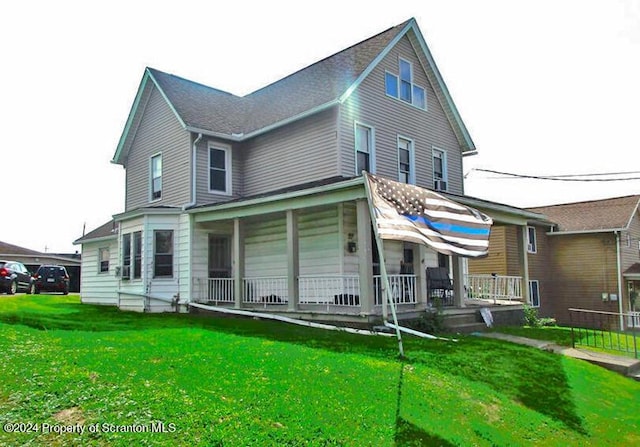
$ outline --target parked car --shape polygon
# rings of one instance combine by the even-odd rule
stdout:
[[[35,281],[31,274],[23,264],[19,262],[0,260],[0,291],[6,292],[8,294],[15,294],[16,292],[23,291],[29,294],[35,293]]]
[[[40,293],[42,291],[50,291],[61,292],[66,295],[69,291],[69,276],[64,266],[56,265],[41,265],[34,276],[35,280],[35,287],[36,293]]]

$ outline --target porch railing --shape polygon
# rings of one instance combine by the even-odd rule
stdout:
[[[516,276],[488,275],[470,275],[465,275],[465,285],[467,298],[472,299],[482,299],[493,300],[495,304],[498,300],[513,301],[523,301],[522,277]]]
[[[243,279],[243,303],[252,304],[263,304],[265,307],[269,304],[288,304],[288,287],[286,275],[279,277],[255,277]]]
[[[411,274],[398,274],[396,275],[388,275],[392,298],[396,304],[417,304],[416,281],[416,276]],[[383,300],[382,291],[382,279],[381,275],[374,275],[374,289],[375,305],[382,305]]]
[[[632,328],[640,328],[640,312],[636,311],[631,311],[627,313],[627,327]]]
[[[234,278],[209,278],[207,282],[207,289],[206,300],[209,302],[213,302],[217,305],[219,303],[227,304],[230,303],[234,303]]]
[[[329,276],[311,275],[299,276],[299,304],[318,304],[330,306],[360,306],[360,284],[358,276],[344,275]]]

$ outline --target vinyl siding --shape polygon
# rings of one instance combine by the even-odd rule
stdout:
[[[131,149],[126,164],[126,194],[125,207],[127,211],[133,209],[150,205],[150,158],[157,153],[162,153],[162,199],[153,202],[154,206],[162,205],[167,206],[180,206],[190,201],[190,136],[181,126],[177,119],[157,89],[153,88],[141,120],[137,128]]]
[[[286,219],[284,215],[279,215],[275,216],[264,216],[258,221],[247,221],[245,229],[245,277],[250,278],[282,276],[287,276],[286,231]]]
[[[540,301],[539,316],[554,317],[554,292],[550,282],[554,274],[554,269],[552,266],[553,257],[551,253],[550,238],[546,235],[547,227],[536,227],[536,241],[537,249],[536,253],[528,253],[529,279],[539,281],[539,297]]]
[[[357,215],[357,207],[355,202],[346,202],[343,207],[343,246],[348,242],[348,235],[353,233],[353,240],[357,243],[358,236]],[[343,248],[345,250],[343,260],[343,275],[359,275],[359,257],[358,252],[354,253],[350,253]],[[366,249],[363,247],[357,247],[357,250]]]
[[[595,234],[550,236],[550,243],[553,254],[553,271],[549,282],[554,294],[546,299],[552,299],[555,316],[560,324],[569,324],[569,318],[567,309],[571,307],[602,311],[618,312],[618,302],[602,302],[602,293],[617,294],[616,267],[616,247],[614,234]]]
[[[244,195],[249,196],[304,183],[331,177],[338,175],[337,158],[336,112],[335,108],[319,113],[245,142],[241,147],[243,163],[242,178]]]
[[[309,209],[298,213],[299,255],[299,275],[340,275],[341,263],[342,238],[339,233],[338,206],[332,206],[316,209]]]
[[[214,203],[228,200],[239,197],[243,195],[243,162],[242,157],[241,144],[236,143],[232,144],[211,138],[211,139],[204,138],[197,144],[196,155],[196,193],[198,205]],[[210,144],[216,147],[230,149],[232,161],[231,164],[232,188],[229,195],[212,193],[209,192],[209,150]]]
[[[118,305],[118,297],[117,293],[118,285],[118,278],[114,275],[118,264],[118,250],[117,237],[109,240],[95,242],[91,242],[82,244],[82,264],[81,287],[81,302],[87,304]],[[104,273],[99,273],[99,250],[102,248],[109,248],[109,271]]]
[[[468,264],[468,270],[470,274],[488,274],[495,273],[499,275],[507,275],[507,260],[508,256],[507,251],[507,227],[494,225],[492,226],[489,241],[489,252],[486,257],[477,259],[469,259]]]
[[[640,212],[636,212],[631,220],[627,231],[622,232],[621,239],[621,270],[624,271],[634,264],[640,262]],[[629,236],[630,242],[630,247],[627,247],[627,235]]]
[[[359,86],[342,106],[340,114],[340,138],[341,174],[347,176],[355,176],[354,122],[358,122],[375,128],[375,143],[376,173],[394,179],[398,179],[398,161],[397,138],[401,136],[414,141],[416,184],[424,187],[433,188],[433,173],[432,152],[433,146],[446,152],[448,191],[457,194],[462,194],[462,159],[461,150],[452,128],[418,59],[416,52],[409,40],[405,35]],[[412,63],[413,71],[413,82],[426,89],[427,103],[427,110],[422,110],[400,100],[387,96],[385,90],[385,71],[398,74],[399,68],[399,57]]]

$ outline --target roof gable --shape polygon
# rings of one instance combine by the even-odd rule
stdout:
[[[238,141],[244,140],[346,101],[355,90],[402,37],[409,35],[415,47],[422,65],[453,128],[463,152],[475,151],[475,147],[466,128],[463,123],[415,20],[411,19],[304,68],[282,79],[243,97],[238,96],[151,68],[146,68],[145,73],[112,162],[121,164],[128,149],[127,142],[131,141],[129,134],[134,131],[137,118],[143,109],[145,92],[151,83],[159,90],[185,130]]]
[[[638,208],[640,200],[640,194],[621,197],[548,206],[529,208],[529,210],[546,215],[549,220],[556,223],[558,227],[557,232],[592,232],[620,230],[626,230]]]

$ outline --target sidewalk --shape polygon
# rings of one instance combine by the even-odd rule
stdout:
[[[640,381],[640,360],[635,359],[628,357],[614,355],[587,350],[584,350],[562,346],[546,341],[532,339],[500,333],[492,332],[486,333],[474,333],[474,335],[502,340],[533,347],[586,361]]]

